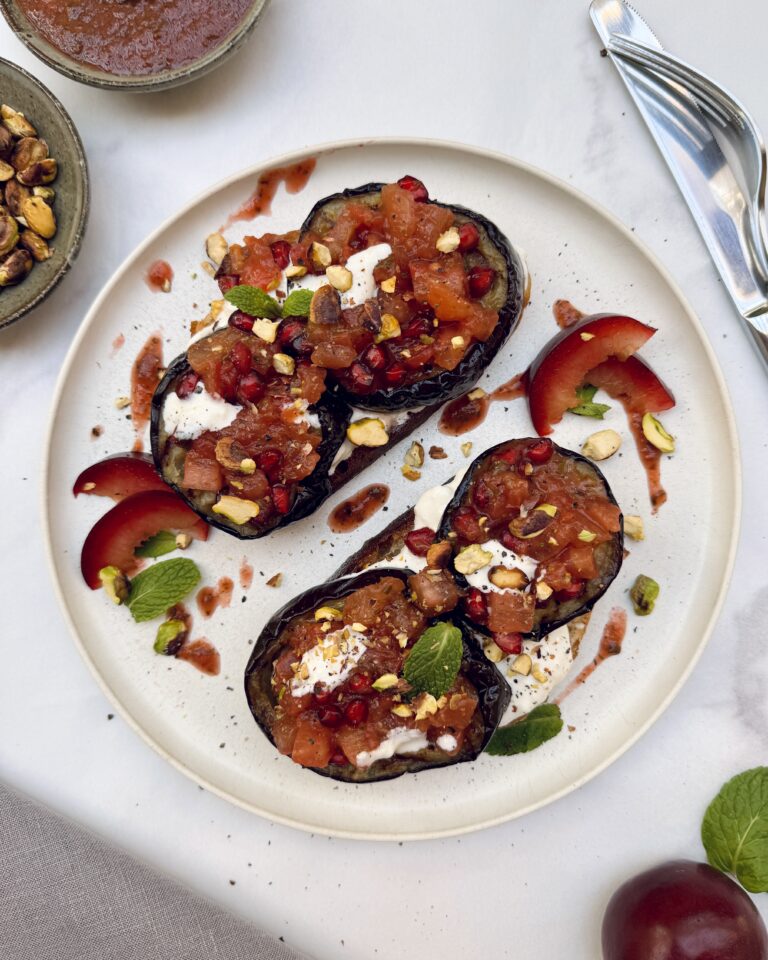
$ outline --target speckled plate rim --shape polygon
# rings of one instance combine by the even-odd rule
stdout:
[[[190,64],[150,76],[126,76],[112,75],[94,68],[85,68],[51,45],[37,32],[27,27],[23,15],[12,0],[0,0],[0,10],[12,31],[32,53],[48,66],[70,79],[91,86],[103,89],[145,93],[163,90],[196,80],[222,64],[234,54],[251,34],[269,5],[270,0],[253,0],[251,7],[239,26],[234,30],[216,47],[207,54]]]
[[[90,185],[87,162],[81,138],[69,114],[55,95],[40,81],[26,70],[5,58],[0,58],[0,66],[9,68],[22,76],[38,90],[42,96],[50,101],[55,108],[71,138],[77,158],[82,192],[81,213],[74,227],[74,236],[73,241],[59,269],[33,299],[29,301],[7,317],[0,317],[0,331],[16,322],[43,302],[52,292],[72,266],[80,250],[86,227],[90,208]]]
[[[274,822],[316,834],[356,840],[396,842],[437,839],[471,833],[517,819],[561,799],[599,775],[635,744],[665,711],[679,693],[701,656],[720,614],[731,579],[739,538],[742,508],[742,474],[737,429],[729,394],[714,351],[700,322],[679,286],[661,262],[618,218],[585,194],[558,178],[524,162],[497,151],[441,139],[386,137],[372,137],[326,143],[277,156],[236,173],[199,195],[160,225],[123,262],[94,301],[69,349],[58,378],[46,432],[42,486],[43,535],[48,565],[56,596],[77,648],[104,694],[130,727],[166,761],[201,787],[241,808]],[[444,149],[508,165],[569,195],[609,223],[650,263],[679,302],[692,330],[702,345],[716,383],[725,415],[724,432],[729,440],[722,461],[730,465],[733,494],[730,539],[724,552],[723,573],[708,621],[693,655],[667,695],[620,747],[581,776],[525,807],[468,824],[440,830],[405,831],[397,834],[327,828],[289,817],[283,817],[244,800],[212,783],[175,757],[145,731],[100,674],[80,637],[57,575],[53,551],[50,513],[47,508],[50,479],[50,455],[56,408],[79,349],[112,289],[138,258],[159,236],[193,207],[245,177],[257,177],[265,171],[345,149],[369,146]]]

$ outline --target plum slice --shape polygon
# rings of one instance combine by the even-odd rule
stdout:
[[[127,575],[136,569],[138,561],[134,555],[135,548],[149,538],[164,530],[187,533],[195,539],[207,540],[209,527],[181,498],[171,491],[164,489],[136,493],[122,500],[96,522],[86,538],[81,555],[81,572],[86,583],[92,590],[100,587],[99,570],[106,566],[115,566]]]
[[[613,356],[588,372],[586,379],[591,384],[603,390],[622,404],[628,413],[662,412],[675,406],[674,396],[648,365],[635,355],[623,361]]]
[[[151,456],[140,453],[130,452],[108,457],[88,467],[80,473],[73,486],[73,495],[85,494],[108,497],[115,501],[119,501],[139,492],[154,490],[167,491],[168,487],[156,471]]]
[[[627,316],[605,314],[588,317],[558,334],[544,347],[530,367],[528,378],[528,396],[530,412],[535,429],[542,436],[549,435],[567,410],[578,403],[576,390],[585,380],[589,372],[610,358],[625,360],[633,354],[657,331],[653,328]]]

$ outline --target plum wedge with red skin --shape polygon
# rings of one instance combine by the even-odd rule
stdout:
[[[86,538],[81,555],[81,571],[86,584],[92,589],[98,589],[101,585],[98,572],[106,566],[115,566],[126,574],[132,573],[139,564],[133,552],[144,541],[162,531],[182,532],[202,541],[208,538],[209,527],[180,497],[167,489],[139,492],[122,500],[96,522]]]
[[[158,474],[154,466],[151,456],[141,453],[129,452],[108,457],[86,468],[78,477],[73,486],[73,495],[85,494],[108,497],[115,501],[120,501],[136,493],[153,490],[167,491],[168,487]]]
[[[623,361],[615,357],[610,358],[589,372],[584,380],[604,391],[612,398],[620,402],[628,413],[662,412],[675,406],[674,396],[648,365],[637,356],[632,356]]]
[[[558,334],[544,347],[529,369],[527,391],[531,416],[536,432],[543,436],[549,435],[568,409],[578,404],[577,389],[584,382],[589,372],[610,358],[625,360],[632,355],[655,333],[656,329],[627,316],[606,314],[588,317]]]

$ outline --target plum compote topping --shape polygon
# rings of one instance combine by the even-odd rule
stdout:
[[[272,733],[279,750],[304,766],[323,768],[329,764],[365,767],[374,760],[367,759],[393,731],[413,730],[415,736],[423,735],[431,745],[444,733],[451,733],[460,747],[478,712],[478,694],[466,678],[459,675],[449,691],[422,713],[419,708],[426,695],[414,693],[403,678],[403,667],[414,644],[430,624],[434,611],[420,590],[410,585],[419,576],[389,576],[383,573],[379,579],[351,591],[345,598],[318,601],[317,608],[295,617],[283,628],[282,651],[274,661],[272,686],[276,700]],[[324,677],[305,693],[315,671]]]
[[[620,508],[609,498],[604,483],[594,469],[580,459],[560,451],[546,438],[511,441],[485,457],[475,469],[459,503],[454,507],[449,523],[459,551],[454,561],[456,571],[467,578],[470,587],[464,599],[464,610],[473,621],[487,627],[503,651],[515,652],[520,634],[529,634],[534,628],[537,609],[576,599],[585,593],[589,581],[601,574],[601,558],[621,528]],[[472,547],[471,551],[462,558],[462,551]]]

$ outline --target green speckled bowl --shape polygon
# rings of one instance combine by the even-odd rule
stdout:
[[[142,92],[152,92],[183,84],[199,77],[220,65],[239,48],[254,28],[268,5],[269,0],[255,0],[241,21],[221,43],[202,57],[192,63],[156,74],[135,76],[119,76],[76,61],[49,43],[37,32],[15,0],[0,0],[0,9],[11,28],[27,47],[46,64],[73,80],[101,88]]]
[[[50,243],[54,254],[45,262],[35,263],[29,275],[17,285],[0,289],[0,329],[13,323],[44,300],[68,270],[77,256],[86,224],[89,200],[89,187],[86,161],[81,141],[73,122],[61,104],[45,86],[21,68],[0,57],[0,101],[25,114],[37,129],[39,136],[47,141],[51,154],[58,162],[58,176],[51,185],[57,192],[53,207],[59,228]]]

